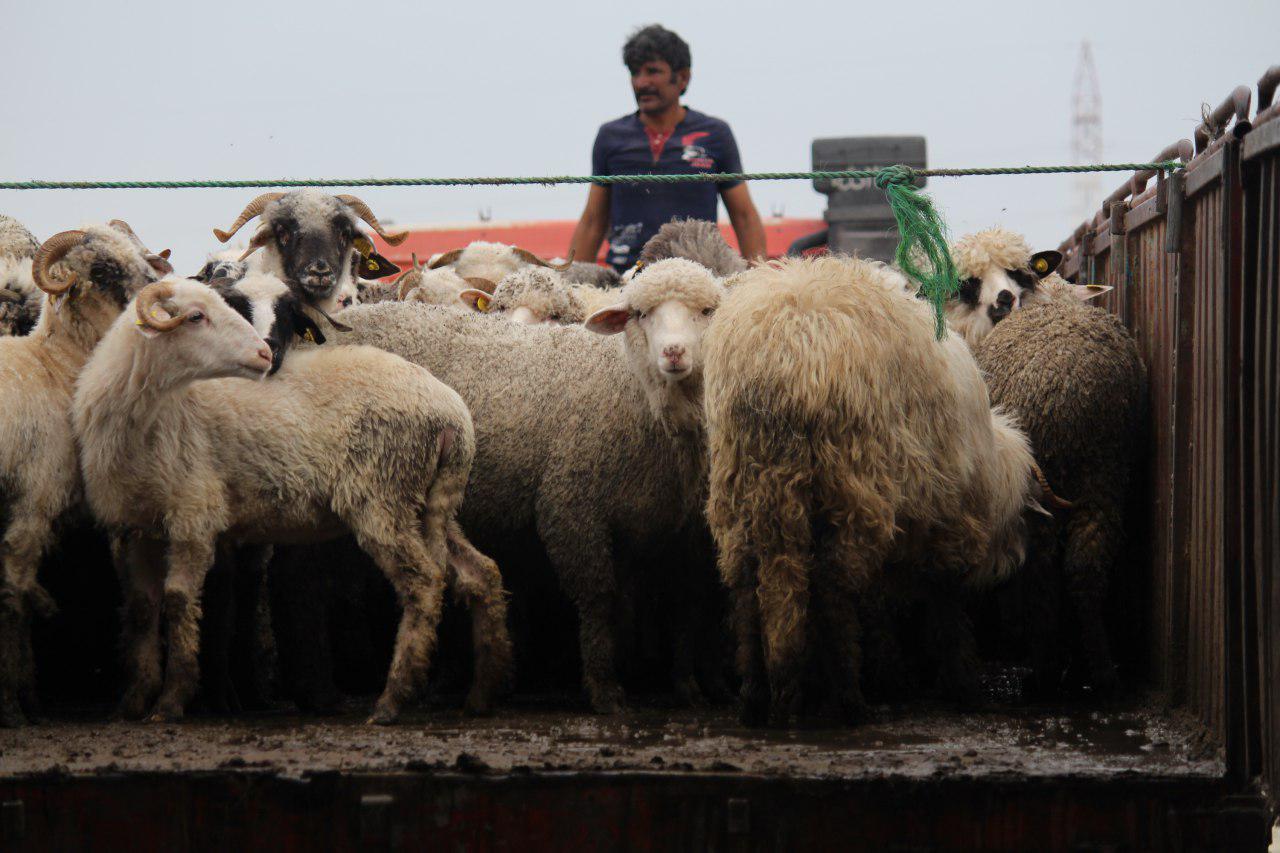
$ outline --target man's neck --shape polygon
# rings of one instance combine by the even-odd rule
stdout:
[[[642,111],[638,115],[644,127],[656,131],[671,132],[685,117],[688,110],[677,102],[673,107],[656,114],[649,114]]]

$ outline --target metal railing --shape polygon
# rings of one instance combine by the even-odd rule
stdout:
[[[1109,195],[1094,218],[1081,223],[1062,245],[1066,277],[1113,286],[1102,303],[1121,317],[1137,340],[1150,375],[1150,425],[1144,518],[1136,528],[1144,538],[1145,572],[1151,677],[1176,704],[1195,713],[1225,750],[1229,772],[1241,784],[1262,775],[1280,792],[1280,339],[1280,109],[1272,103],[1280,78],[1280,66],[1274,66],[1257,82],[1258,110],[1250,121],[1252,90],[1241,85],[1205,117],[1192,138],[1169,145],[1156,159],[1180,158],[1186,167],[1168,176],[1140,171]]]

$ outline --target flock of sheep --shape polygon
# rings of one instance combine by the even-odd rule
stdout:
[[[942,695],[964,703],[976,697],[979,662],[966,602],[977,595],[998,596],[1037,673],[1050,680],[1070,654],[1082,657],[1099,690],[1117,684],[1103,614],[1109,579],[1123,542],[1124,508],[1143,417],[1145,375],[1133,341],[1115,317],[1085,301],[1103,291],[1059,279],[1057,252],[1033,253],[1020,236],[999,228],[964,237],[952,247],[962,285],[946,312],[951,334],[937,340],[931,307],[892,266],[840,256],[747,264],[708,222],[667,224],[623,277],[591,264],[547,261],[519,248],[479,242],[397,273],[360,226],[398,245],[360,198],[301,190],[258,196],[217,239],[225,243],[254,218],[259,223],[245,249],[213,254],[195,276],[183,279],[120,220],[63,232],[39,244],[17,221],[0,216],[0,559],[0,722],[18,726],[37,711],[31,625],[58,607],[36,577],[62,517],[86,510],[107,535],[124,602],[120,620],[126,684],[118,711],[127,718],[178,719],[201,687],[202,636],[224,606],[204,583],[213,566],[286,573],[301,589],[343,566],[302,548],[349,535],[393,587],[401,611],[388,673],[370,721],[390,723],[420,694],[432,659],[447,592],[468,611],[471,649],[470,711],[484,712],[511,682],[514,653],[507,614],[515,566],[487,557],[514,542],[536,543],[577,614],[582,685],[595,712],[622,709],[618,633],[638,590],[662,592],[676,693],[691,703],[716,690],[722,627],[730,630],[745,722],[786,725],[825,699],[851,723],[865,716],[864,676],[899,670],[911,630],[904,614],[923,608],[929,621],[928,666]]]

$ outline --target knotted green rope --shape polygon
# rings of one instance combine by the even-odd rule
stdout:
[[[794,172],[657,174],[594,176],[496,177],[349,178],[214,180],[57,181],[40,180],[0,181],[0,190],[149,189],[313,187],[456,186],[595,184],[599,185],[630,184],[720,183],[741,181],[878,179],[885,169],[860,169],[854,170]],[[1184,165],[1177,160],[1148,163],[1130,163],[1058,166],[989,167],[964,169],[920,169],[913,172],[916,177],[949,177],[1137,171],[1171,171]]]
[[[875,180],[876,185],[885,192],[900,234],[894,260],[899,269],[916,283],[918,292],[932,304],[935,314],[935,331],[938,341],[946,335],[945,305],[958,292],[958,277],[949,251],[946,227],[929,196],[914,185],[918,173],[906,166],[892,166],[881,169]]]

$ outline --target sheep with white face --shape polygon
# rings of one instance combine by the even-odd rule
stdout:
[[[202,586],[221,538],[241,544],[313,543],[352,533],[396,589],[403,608],[391,670],[370,722],[392,722],[426,677],[447,582],[472,604],[477,664],[469,707],[481,711],[504,679],[511,658],[498,567],[472,547],[455,520],[476,448],[472,420],[460,397],[428,372],[390,354],[365,347],[322,347],[295,354],[277,376],[261,382],[273,365],[273,352],[261,336],[211,289],[197,282],[169,279],[141,291],[130,315],[114,323],[81,374],[72,407],[87,501],[97,520],[124,542],[126,689],[120,712],[139,717],[150,707],[154,721],[180,718],[197,685]]]

